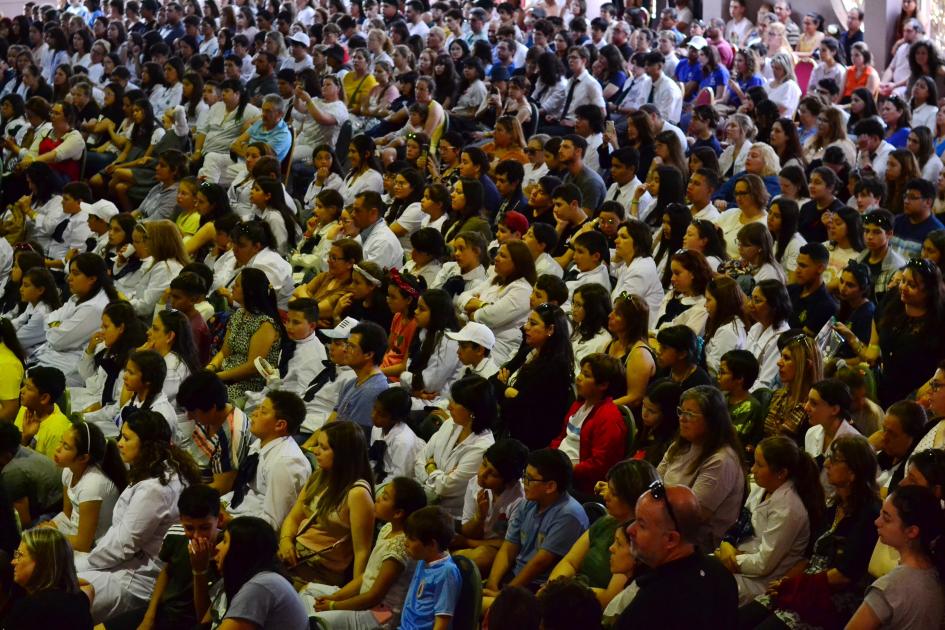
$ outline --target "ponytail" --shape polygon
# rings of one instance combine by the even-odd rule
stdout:
[[[945,532],[945,513],[939,500],[930,488],[919,486],[899,486],[889,498],[896,509],[904,527],[916,526],[919,530],[919,535],[916,541],[920,553],[931,560],[941,576],[945,573],[945,541],[942,536]]]
[[[826,502],[822,485],[820,481],[820,471],[814,459],[807,453],[801,450],[792,439],[781,435],[765,438],[759,444],[765,461],[776,473],[785,469],[807,511],[811,532],[818,531],[823,524]]]
[[[106,439],[101,429],[93,423],[80,421],[73,425],[77,456],[89,455],[88,466],[98,466],[109,480],[113,482],[120,493],[127,485],[127,470],[121,458],[115,441]]]

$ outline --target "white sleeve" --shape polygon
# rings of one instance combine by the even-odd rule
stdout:
[[[529,301],[531,291],[527,284],[523,285],[516,282],[508,286],[502,295],[493,303],[485,305],[473,313],[472,319],[493,329],[500,328],[513,324],[527,315],[530,305]]]
[[[728,323],[717,329],[710,342],[706,347],[706,364],[711,375],[715,375],[718,373],[721,357],[730,350],[738,348],[739,343],[738,336],[733,323]]]
[[[802,511],[794,511],[787,502],[772,509],[768,516],[763,529],[754,533],[761,540],[756,552],[737,556],[740,573],[750,576],[764,577],[770,574],[784,558],[798,539],[806,533],[807,525],[806,513]]]
[[[101,318],[94,305],[90,304],[91,300],[78,306],[69,318],[61,322],[55,327],[48,327],[50,322],[47,316],[46,341],[51,349],[62,352],[74,350],[82,347],[101,326]]]
[[[437,469],[430,474],[424,485],[442,500],[447,497],[461,496],[470,478],[476,477],[485,450],[495,442],[490,433],[486,438],[479,439],[475,445],[465,448],[458,462],[448,471]],[[442,464],[437,462],[438,467]]]
[[[395,477],[402,476],[411,477],[417,454],[423,444],[410,429],[410,434],[401,439],[394,440],[393,443],[388,443],[388,448],[386,453],[389,457],[391,465],[387,472],[387,480],[391,480]]]
[[[263,500],[262,511],[258,516],[269,523],[272,527],[278,530],[289,513],[298,497],[301,490],[311,472],[307,460],[287,459],[282,465],[274,466],[268,482],[267,492]]]
[[[102,343],[97,345],[92,354],[87,352],[83,352],[77,367],[78,374],[86,381],[96,373],[98,369],[94,362],[94,357],[100,350],[104,348],[104,344]]]
[[[129,298],[129,301],[139,316],[150,320],[153,315],[154,308],[163,293],[169,286],[171,281],[175,275],[167,261],[162,261],[155,264],[147,275],[147,285],[140,290],[136,292],[135,296]]]
[[[464,498],[463,508],[461,522],[465,524],[474,519],[477,515],[478,511],[477,498],[479,487],[477,477],[475,476],[469,480]]]
[[[162,536],[164,525],[169,521],[172,510],[172,492],[163,492],[163,487],[159,488],[157,481],[150,480],[143,482],[148,486],[136,490],[134,496],[119,520],[115,520],[104,536],[97,543],[86,559],[89,569],[106,569],[113,568],[132,558],[144,548],[152,546],[154,538]]]

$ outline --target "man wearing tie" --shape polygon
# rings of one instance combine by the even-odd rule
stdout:
[[[681,89],[677,83],[663,73],[663,66],[665,62],[663,55],[655,51],[647,54],[645,61],[645,72],[649,81],[647,99],[645,103],[655,105],[666,120],[674,124],[678,123],[681,116],[683,101]]]
[[[605,112],[605,103],[599,82],[585,69],[589,59],[589,52],[585,47],[576,45],[569,48],[567,55],[568,64],[572,77],[568,80],[564,105],[559,112],[546,112],[540,128],[540,132],[552,135],[564,135],[571,132],[575,124],[575,109],[581,105],[590,104],[595,105]]]

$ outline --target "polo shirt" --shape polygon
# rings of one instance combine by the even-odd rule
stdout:
[[[518,546],[519,550],[515,563],[514,571],[517,575],[532,559],[538,551],[544,550],[558,557],[566,555],[576,541],[587,529],[589,524],[587,516],[581,504],[566,493],[560,497],[558,501],[542,511],[537,502],[527,501],[515,512],[509,524],[505,540]],[[547,580],[551,569],[550,567],[532,583],[537,587]]]
[[[807,328],[815,334],[819,332],[829,319],[837,313],[838,306],[828,291],[825,283],[821,283],[820,287],[809,295],[801,297],[803,286],[796,284],[792,284],[787,287],[793,308],[789,321],[792,328]]]
[[[582,169],[577,175],[573,175],[569,172],[563,179],[563,183],[572,183],[580,189],[582,194],[582,207],[594,210],[598,209],[605,197],[606,193],[606,186],[601,176],[592,170],[585,164]]]
[[[356,377],[344,385],[339,393],[338,404],[335,408],[337,421],[351,421],[363,427],[369,428],[373,426],[371,415],[374,403],[379,394],[388,389],[389,385],[387,378],[382,372],[376,372],[360,385]]]
[[[250,142],[264,142],[272,148],[280,162],[285,159],[291,147],[292,140],[291,133],[284,120],[280,120],[272,129],[268,130],[264,129],[262,120],[259,120],[250,127],[249,132]]]
[[[462,584],[462,577],[458,567],[450,556],[428,563],[422,560],[418,562],[409,587],[401,616],[400,630],[432,630],[437,616],[445,616],[452,617],[459,597]]]
[[[58,406],[54,404],[54,408],[51,414],[41,421],[39,430],[34,439],[34,450],[44,455],[52,460],[64,433],[73,426],[71,422],[61,411]],[[26,408],[21,406],[15,420],[16,427],[22,432],[26,410]]]
[[[249,452],[250,446],[256,439],[250,432],[248,416],[240,409],[234,406],[232,411],[214,435],[208,435],[200,423],[195,424],[192,439],[187,449],[199,467],[205,478],[212,480],[213,475],[237,471]]]

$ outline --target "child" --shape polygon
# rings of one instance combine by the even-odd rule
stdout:
[[[872,289],[871,293],[875,304],[882,305],[890,282],[898,271],[905,266],[906,260],[897,252],[890,247],[890,241],[893,235],[893,224],[894,218],[891,212],[880,207],[867,213],[863,218],[863,229],[865,250],[859,254],[857,261],[866,264],[869,268],[872,281]]]
[[[387,290],[387,304],[393,317],[390,327],[389,344],[380,367],[382,372],[393,381],[398,381],[401,373],[406,370],[408,353],[417,327],[415,313],[423,286],[416,277],[400,273],[395,269],[390,271],[390,280]]]
[[[588,518],[580,504],[568,494],[572,476],[572,466],[568,457],[564,452],[549,447],[530,452],[525,473],[525,502],[512,517],[505,539],[495,559],[483,589],[484,597],[494,598],[505,583],[506,574],[511,572],[513,576],[507,585],[535,588],[544,583],[553,567],[570,549],[588,527]]]
[[[441,231],[444,225],[449,219],[449,211],[451,208],[451,194],[449,188],[441,183],[435,183],[425,188],[423,197],[421,201],[421,210],[425,214],[420,227],[429,227]]]
[[[518,211],[511,210],[503,214],[500,214],[497,222],[496,231],[496,238],[490,244],[489,251],[491,259],[494,259],[499,247],[508,242],[515,240],[522,240],[529,229],[528,219]]]
[[[205,301],[207,289],[204,279],[193,272],[183,272],[170,282],[168,302],[171,308],[181,312],[188,319],[201,365],[206,365],[212,357],[210,353],[212,339],[206,321],[201,313],[197,310],[196,305]]]
[[[65,389],[66,382],[63,372],[53,367],[38,366],[29,369],[20,391],[20,408],[14,421],[22,436],[22,445],[28,446],[52,460],[65,432],[71,428],[71,422],[60,410],[55,401],[61,397]]]
[[[328,360],[323,371],[305,386],[302,396],[307,410],[300,432],[306,439],[313,433],[324,425],[327,419],[332,413],[338,401],[340,392],[355,376],[353,370],[345,364],[347,332],[358,324],[357,320],[348,317],[335,328],[321,331],[330,341],[328,352]]]
[[[413,103],[408,110],[408,122],[400,129],[377,139],[376,144],[379,146],[383,146],[390,150],[404,145],[408,134],[422,133],[427,119],[429,110],[428,106],[420,103]],[[384,150],[383,155],[385,164],[389,164],[396,156],[396,152]]]
[[[456,342],[444,334],[459,328],[450,295],[444,289],[430,289],[420,297],[415,317],[418,334],[418,343],[412,350],[407,370],[400,375],[401,385],[412,393],[412,405],[415,410],[422,410],[428,401],[438,398],[446,391],[445,387],[459,367]]]
[[[611,291],[612,287],[609,274],[610,251],[606,236],[594,229],[583,233],[575,237],[573,244],[573,267],[565,276],[569,294],[573,294],[576,288],[585,284],[596,283]],[[568,304],[566,310],[570,311],[570,304]]]
[[[285,194],[282,183],[271,177],[260,177],[255,180],[250,195],[250,201],[253,206],[253,214],[252,218],[261,220],[268,224],[275,239],[275,250],[284,257],[295,248],[302,231],[296,219],[295,212],[286,205]]]
[[[106,440],[100,429],[93,424],[80,421],[64,432],[53,459],[62,470],[62,482],[67,499],[61,512],[52,519],[51,524],[68,538],[74,551],[89,552],[95,541],[102,537],[111,525],[113,509],[120,493],[124,490],[127,484],[127,473],[115,442]]]
[[[620,395],[626,383],[625,367],[621,361],[606,354],[596,353],[584,358],[580,363],[580,372],[576,381],[578,400],[574,402],[566,416],[561,435],[551,443],[552,448],[557,448],[567,454],[573,466],[574,490],[592,499],[597,482],[604,480],[608,470],[626,454],[628,427],[620,411],[613,402],[613,398]]]
[[[574,253],[569,247],[572,238],[580,227],[587,221],[588,217],[582,206],[583,200],[581,191],[575,184],[562,184],[555,189],[552,194],[554,216],[557,222],[558,243],[552,254],[562,269],[567,269]]]
[[[448,513],[436,506],[429,506],[414,512],[407,520],[404,528],[408,553],[418,563],[409,586],[401,617],[400,630],[446,630],[450,627],[462,584],[462,579],[459,569],[450,556],[447,548],[454,534],[454,523]]]
[[[188,176],[180,180],[176,201],[180,211],[175,220],[175,223],[180,231],[185,244],[199,229],[201,216],[195,209],[196,203],[196,197],[198,189],[198,183],[196,177]]]
[[[864,177],[855,184],[855,207],[861,215],[865,215],[875,210],[880,208],[886,193],[886,188],[884,182],[878,179],[871,177]]]
[[[522,212],[527,210],[527,202],[522,190],[522,185],[524,177],[524,168],[522,164],[512,159],[506,159],[497,163],[494,170],[496,187],[500,196],[500,201],[498,211],[500,217],[514,212],[525,220],[524,227],[520,232],[520,236],[527,230],[528,220]],[[502,127],[510,127],[512,123],[504,123]]]
[[[523,241],[529,249],[535,261],[536,272],[538,276],[549,274],[559,278],[563,277],[564,270],[550,254],[557,247],[558,236],[553,226],[540,222],[533,222],[523,237]]]
[[[11,321],[17,334],[17,338],[27,356],[35,349],[45,342],[45,316],[49,313],[56,310],[61,306],[59,290],[50,271],[41,267],[34,267],[25,272],[20,283],[19,292],[20,299],[26,304],[25,310]]]
[[[524,488],[522,482],[528,455],[528,448],[519,441],[510,438],[496,442],[486,450],[476,477],[469,480],[466,492],[461,525],[451,545],[453,549],[460,549],[454,554],[466,557],[475,562],[481,574],[488,574],[497,553],[502,544],[512,517],[524,500]]]
[[[131,611],[108,622],[107,628],[128,628],[139,627],[160,630],[194,627],[200,623],[195,609],[194,584],[198,581],[204,585],[218,580],[219,576],[215,565],[211,560],[220,535],[220,495],[214,488],[204,485],[194,485],[184,488],[177,502],[180,523],[170,527],[164,537],[159,557],[165,564],[158,577],[147,608]]]
[[[442,260],[446,252],[446,245],[441,231],[433,227],[423,227],[410,236],[410,259],[404,266],[404,272],[424,279],[427,287],[431,287],[442,267]]]
[[[278,366],[272,366],[257,364],[257,369],[267,380],[266,387],[259,392],[247,393],[247,410],[256,407],[268,391],[276,389],[301,395],[308,385],[325,367],[326,354],[325,347],[316,335],[319,313],[318,302],[311,298],[296,298],[288,303],[287,318],[285,325],[286,337],[281,349]]]
[[[548,274],[545,274],[538,277],[538,278],[530,296],[530,308],[533,309],[542,304],[553,304],[556,306],[560,306],[568,302],[569,291],[566,284],[560,277]]]
[[[408,553],[406,537],[404,531],[406,522],[411,515],[426,507],[427,499],[422,487],[413,479],[403,476],[394,478],[379,490],[375,506],[375,518],[384,522],[368,561],[364,574],[340,588],[310,583],[299,593],[310,613],[330,629],[398,627],[400,615],[415,569],[415,559]]]
[[[221,518],[224,525],[232,518],[240,516],[253,516],[263,519],[278,531],[295,502],[303,486],[312,472],[310,463],[293,437],[298,432],[305,415],[305,405],[301,398],[290,392],[270,391],[251,415],[250,430],[257,439],[251,446],[249,455],[240,466],[232,492],[221,498],[226,509],[221,511]]]
[[[64,215],[51,233],[46,253],[46,267],[53,269],[63,269],[65,265],[65,260],[73,255],[86,251],[86,240],[92,235],[88,223],[88,205],[92,200],[92,192],[88,185],[83,182],[71,182],[63,188],[62,199],[62,208]]]
[[[87,241],[86,251],[90,251],[103,257],[107,255],[110,243],[110,222],[119,212],[114,204],[106,199],[100,199],[91,204],[88,209],[88,224],[92,233]]]
[[[825,246],[816,242],[809,242],[802,246],[798,255],[795,282],[787,287],[793,308],[789,321],[790,327],[802,329],[808,335],[815,336],[838,310],[838,306],[829,293],[823,278],[829,259],[829,252]]]
[[[763,408],[759,401],[749,393],[759,373],[759,364],[757,359],[749,350],[729,350],[722,356],[719,367],[718,382],[719,389],[725,394],[732,422],[741,441],[745,444],[757,444],[761,437],[761,431],[763,424]]]
[[[404,388],[391,388],[380,393],[375,400],[372,411],[372,419],[373,427],[371,432],[369,453],[375,474],[376,484],[386,483],[397,477],[411,474],[416,456],[423,444],[406,423],[411,407],[411,397]]]
[[[304,233],[305,241],[300,244],[298,252],[291,255],[290,260],[294,267],[306,271],[311,271],[316,274],[327,270],[329,253],[332,245],[340,230],[339,218],[344,206],[344,200],[338,190],[327,188],[317,193],[314,197],[313,215],[308,219]]]

